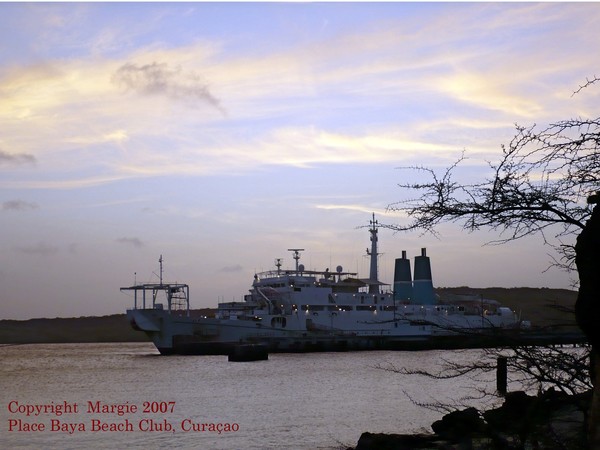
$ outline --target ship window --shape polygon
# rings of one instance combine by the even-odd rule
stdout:
[[[301,310],[304,311],[308,311],[309,309],[309,305],[301,305]]]
[[[323,305],[311,305],[310,308],[310,310],[317,311],[323,311],[325,310],[325,306]]]
[[[375,311],[376,309],[376,307],[372,305],[357,305],[356,310],[359,311]]]
[[[280,327],[285,328],[286,326],[286,318],[284,317],[273,317],[271,321],[271,326],[274,327]]]
[[[394,311],[395,309],[395,307],[390,305],[385,305],[387,306],[383,306],[382,309],[384,311]]]
[[[338,308],[341,311],[352,311],[353,309],[352,305],[339,305]]]

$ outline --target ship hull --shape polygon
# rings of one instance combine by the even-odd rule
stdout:
[[[457,328],[442,330],[438,327],[422,322],[412,322],[405,320],[372,322],[370,329],[366,327],[352,332],[340,330],[318,330],[270,328],[245,320],[228,320],[209,318],[194,318],[172,315],[166,311],[146,309],[147,310],[128,310],[128,316],[132,325],[137,329],[146,333],[162,355],[231,355],[239,345],[258,344],[266,347],[269,353],[283,352],[288,353],[331,352],[378,350],[414,350],[489,347],[507,344],[515,339],[519,330],[468,327],[463,329]],[[293,320],[288,321],[293,326]]]

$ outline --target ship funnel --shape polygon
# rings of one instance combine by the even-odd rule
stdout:
[[[432,279],[430,260],[426,255],[426,248],[421,248],[421,256],[415,257],[413,292],[413,301],[414,303],[431,305],[435,303],[435,297],[433,288]]]
[[[411,272],[410,265],[410,261],[406,256],[406,251],[402,251],[402,258],[395,258],[394,285],[393,287],[394,291],[394,300],[406,302],[411,300],[413,293]]]

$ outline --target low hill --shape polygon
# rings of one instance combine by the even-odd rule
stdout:
[[[116,342],[143,342],[148,340],[145,334],[134,330],[127,319],[125,314],[112,315],[96,317],[60,318],[41,318],[25,320],[0,320],[0,344],[52,343]],[[210,316],[216,310],[210,309],[192,310],[193,315],[205,315]]]
[[[536,327],[558,327],[577,328],[574,313],[574,307],[577,296],[577,291],[562,289],[536,288],[499,288],[495,287],[486,288],[453,287],[455,288],[437,288],[436,292],[443,300],[448,294],[474,296],[497,301],[515,311],[524,320],[528,320]]]
[[[133,330],[124,314],[96,317],[65,318],[18,320],[0,320],[0,344],[17,343],[21,344],[28,343],[71,343],[94,342],[118,342],[143,341],[147,340],[144,334]]]

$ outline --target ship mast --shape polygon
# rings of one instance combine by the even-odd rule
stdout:
[[[378,272],[377,258],[378,258],[377,246],[378,236],[377,238],[378,231],[377,227],[379,222],[375,220],[374,212],[373,217],[371,221],[370,220],[371,227],[369,231],[371,235],[370,239],[371,241],[371,248],[370,252],[367,248],[367,253],[370,257],[369,294],[375,294],[379,293]]]
[[[292,248],[294,249],[289,249],[287,250],[293,252],[293,258],[295,261],[295,268],[297,274],[299,271],[299,262],[300,256],[299,252],[302,251],[304,251],[304,249],[296,248]]]
[[[159,278],[160,282],[160,286],[164,285],[163,284],[163,260],[162,253],[159,258],[160,273]]]

